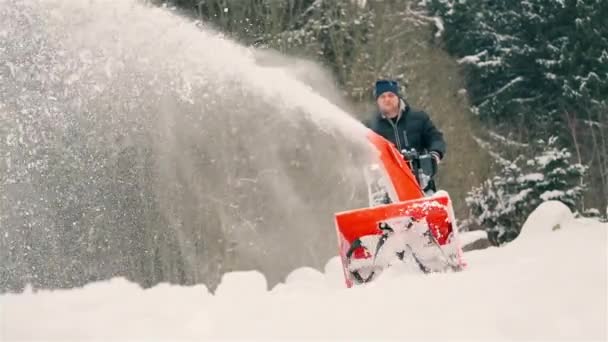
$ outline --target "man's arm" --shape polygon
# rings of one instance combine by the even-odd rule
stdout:
[[[440,130],[438,130],[430,118],[427,113],[424,121],[423,128],[423,134],[424,140],[429,151],[434,151],[438,153],[440,159],[443,159],[446,153],[446,143],[444,139],[443,134]]]

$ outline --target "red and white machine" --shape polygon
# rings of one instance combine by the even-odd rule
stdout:
[[[413,165],[416,160],[408,159],[387,140],[370,130],[368,139],[378,152],[379,162],[366,168],[370,202],[370,207],[335,213],[335,221],[341,258],[347,287],[367,283],[377,278],[386,269],[396,263],[405,263],[417,272],[427,273],[436,272],[459,271],[465,268],[450,196],[444,190],[428,195],[423,190],[424,177]]]

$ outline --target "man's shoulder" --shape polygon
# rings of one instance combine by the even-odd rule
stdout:
[[[408,111],[407,115],[416,120],[425,120],[429,119],[429,116],[427,112],[421,109],[409,108]]]

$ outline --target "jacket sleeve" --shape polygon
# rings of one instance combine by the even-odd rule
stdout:
[[[426,144],[426,148],[430,151],[435,151],[439,153],[441,158],[443,159],[446,153],[446,143],[443,136],[443,133],[438,129],[436,127],[430,118],[427,113],[424,118],[423,131],[423,138]]]

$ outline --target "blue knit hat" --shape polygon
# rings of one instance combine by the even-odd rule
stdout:
[[[395,95],[400,96],[399,91],[399,85],[397,81],[391,80],[379,80],[375,82],[374,96],[376,99],[382,94],[386,92],[393,92]]]

